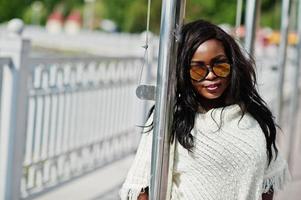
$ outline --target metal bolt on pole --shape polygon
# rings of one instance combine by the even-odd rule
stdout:
[[[160,35],[160,41],[158,65],[157,77],[156,100],[154,118],[153,144],[152,149],[151,174],[150,197],[151,200],[162,200],[169,199],[169,193],[168,182],[170,182],[171,178],[169,163],[170,159],[170,153],[173,149],[170,149],[170,139],[173,110],[175,96],[176,76],[175,78],[176,50],[179,29],[182,24],[185,6],[185,0],[166,0],[162,2],[161,26]]]

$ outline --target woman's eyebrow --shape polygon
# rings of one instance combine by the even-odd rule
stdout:
[[[205,62],[204,61],[196,60],[192,60],[191,63],[193,63],[204,64]]]
[[[228,58],[224,55],[219,55],[217,56],[213,58],[212,58],[210,62],[213,63],[211,62],[221,61],[219,60],[226,61],[224,60],[228,61]]]
[[[221,59],[219,58],[226,59],[227,59],[226,55],[225,55],[221,54],[223,55],[218,55],[211,60]]]
[[[216,57],[212,58],[210,62],[214,62],[220,59],[227,60],[229,59],[225,56],[227,55],[217,55]],[[192,60],[191,63],[197,63],[204,64],[205,62],[201,60]]]

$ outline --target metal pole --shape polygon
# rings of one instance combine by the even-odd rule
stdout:
[[[293,156],[294,149],[296,146],[297,136],[296,127],[298,122],[297,115],[298,117],[299,105],[299,94],[300,96],[299,87],[299,79],[301,60],[300,62],[301,52],[301,5],[301,1],[299,1],[298,8],[297,30],[298,36],[297,52],[296,61],[296,65],[294,69],[293,86],[292,100],[291,104],[290,113],[290,121],[292,122],[291,126],[289,126],[290,129],[288,133],[289,133],[290,137],[289,142],[290,142],[289,149],[289,154],[288,160],[289,166],[293,166],[293,162],[294,154]]]
[[[237,0],[236,16],[236,22],[235,26],[236,30],[238,29],[241,24],[242,10],[243,0]]]
[[[176,42],[178,38],[179,28],[181,27],[183,19],[185,6],[185,0],[166,0],[162,2],[161,26],[160,35],[160,40],[158,64],[157,81],[156,100],[154,118],[154,124],[151,169],[151,171],[150,200],[162,200],[169,199],[168,189],[168,183],[170,180],[171,174],[169,173],[170,141],[171,128],[175,95],[176,77],[175,78],[176,50]]]
[[[278,87],[279,90],[277,94],[276,105],[276,120],[279,125],[281,125],[282,121],[282,117],[283,97],[283,88],[285,73],[286,58],[287,50],[287,40],[288,36],[289,20],[290,14],[291,0],[283,0],[282,2],[282,6],[281,27],[281,37],[279,49],[279,60],[278,64],[279,62],[278,70],[279,68]]]
[[[256,30],[258,16],[259,12],[260,4],[260,0],[249,0],[247,1],[246,14],[246,29],[245,44],[245,48],[250,55],[254,55],[254,45]]]

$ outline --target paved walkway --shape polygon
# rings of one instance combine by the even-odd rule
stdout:
[[[290,138],[290,133],[285,132],[291,124],[289,121],[286,121],[284,125],[284,133],[281,138],[282,139],[281,144],[283,148],[286,152],[288,152],[288,148],[291,148],[292,159],[289,165],[292,178],[291,182],[286,186],[284,190],[277,195],[276,196],[276,200],[300,200],[301,198],[301,144],[301,123],[299,123],[296,132],[296,136],[295,140],[290,144],[288,141],[289,136]],[[297,115],[298,122],[301,122],[301,108],[299,110],[298,117]],[[301,106],[301,98],[299,104]]]
[[[98,170],[83,177],[70,182],[60,187],[55,190],[49,192],[34,199],[35,200],[118,200],[118,192],[125,177],[129,167],[133,159],[133,156],[129,156],[108,166]]]

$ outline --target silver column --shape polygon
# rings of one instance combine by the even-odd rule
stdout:
[[[254,44],[256,33],[256,29],[259,11],[260,9],[260,0],[249,0],[247,1],[246,14],[246,29],[245,44],[245,48],[250,55],[253,56],[254,54]]]
[[[301,55],[301,39],[300,41],[301,35],[301,1],[298,1],[298,16],[297,23],[298,41],[297,48],[296,65],[294,69],[294,76],[292,81],[293,85],[292,99],[290,107],[290,117],[289,119],[292,124],[289,127],[289,132],[288,132],[290,137],[289,142],[291,143],[287,146],[291,147],[289,149],[289,156],[288,158],[289,166],[293,166],[294,150],[296,148],[297,136],[296,128],[298,121],[299,101],[299,94],[300,96],[299,87],[299,83],[300,67],[301,63],[300,59]]]
[[[176,40],[178,35],[179,27],[181,27],[183,19],[185,6],[185,0],[162,0],[161,27],[159,53],[157,79],[156,102],[155,106],[154,121],[153,143],[152,150],[151,182],[150,191],[150,200],[164,200],[169,198],[167,190],[169,190],[167,186],[170,179],[169,172],[170,138],[173,113],[173,108],[175,96],[176,77],[175,76],[176,52]]]
[[[236,21],[235,26],[236,30],[238,29],[241,24],[242,11],[243,1],[244,0],[237,0],[236,16]]]
[[[287,48],[287,43],[289,24],[290,10],[291,4],[291,0],[283,0],[282,2],[282,6],[281,27],[281,35],[278,55],[279,55],[279,62],[278,70],[279,68],[278,81],[278,90],[276,101],[276,119],[278,124],[281,125],[282,121],[282,117],[283,97],[283,88],[285,73],[286,58]]]

